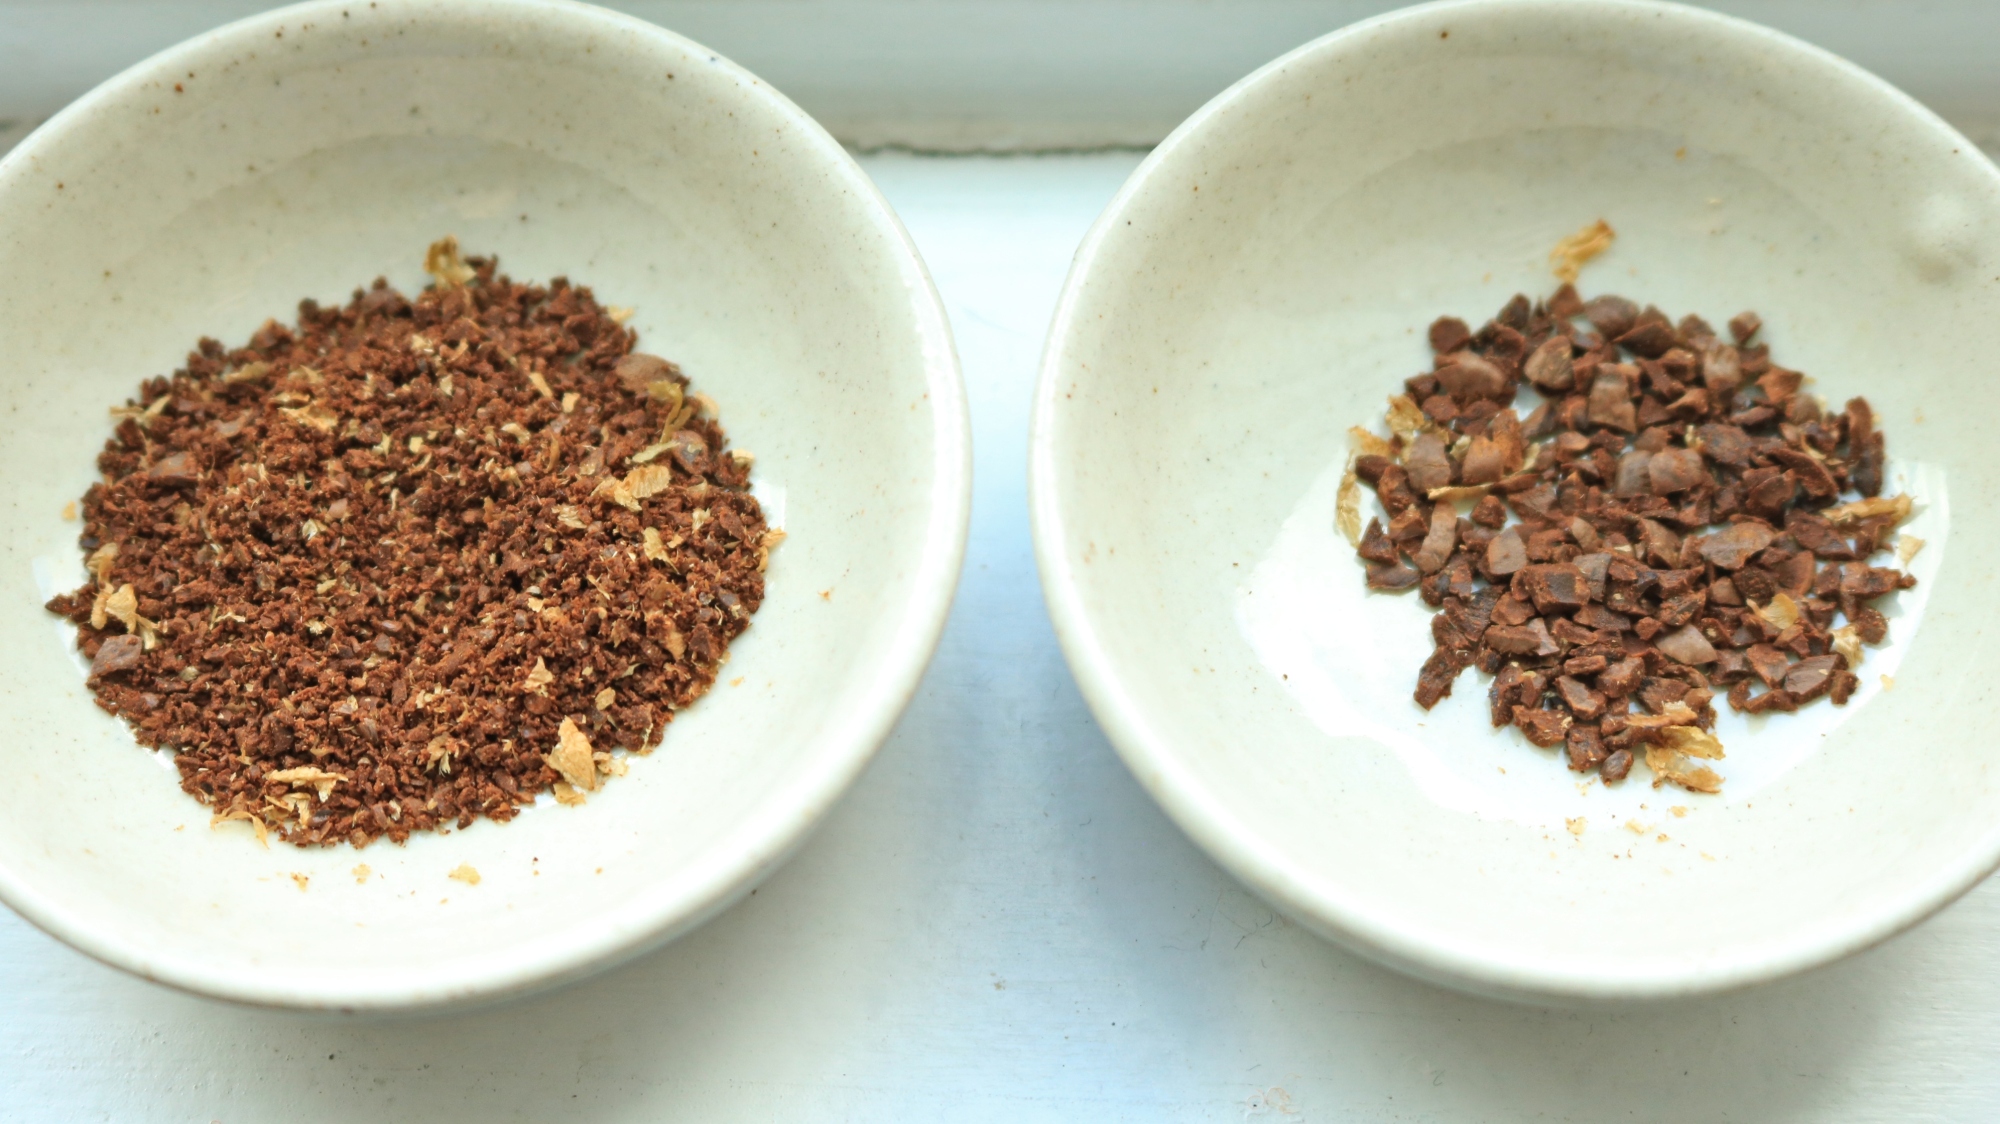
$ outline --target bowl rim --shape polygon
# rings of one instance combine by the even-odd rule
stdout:
[[[1575,12],[1586,7],[1656,17],[1666,27],[1701,27],[1796,61],[1900,110],[1909,128],[1927,130],[1974,155],[1997,181],[2000,171],[1969,141],[1929,109],[1894,85],[1825,49],[1748,20],[1659,0],[1440,0],[1384,13],[1325,34],[1261,66],[1206,103],[1152,150],[1094,222],[1074,257],[1046,339],[1030,425],[1028,501],[1037,564],[1054,631],[1085,700],[1129,770],[1176,824],[1219,865],[1307,927],[1366,958],[1432,982],[1497,998],[1527,1001],[1655,1000],[1725,992],[1805,972],[1881,943],[1944,908],[2000,866],[2000,828],[1992,829],[1956,858],[1877,907],[1789,939],[1755,943],[1656,969],[1641,964],[1622,977],[1565,969],[1556,958],[1501,957],[1434,926],[1399,924],[1258,839],[1178,761],[1171,735],[1157,728],[1126,688],[1118,661],[1108,653],[1072,563],[1055,437],[1069,338],[1087,318],[1082,308],[1092,271],[1130,209],[1187,152],[1197,150],[1211,125],[1284,70],[1321,61],[1382,32],[1407,34],[1451,17]]]
[[[0,900],[42,931],[107,964],[186,992],[253,1006],[358,1012],[416,1012],[476,1006],[550,988],[632,959],[694,929],[741,898],[786,860],[868,765],[910,702],[941,637],[961,573],[970,525],[972,463],[970,421],[961,368],[945,307],[915,242],[873,180],[818,122],[777,90],[719,52],[643,19],[572,0],[379,0],[373,16],[412,19],[506,13],[569,24],[579,31],[625,36],[655,52],[702,56],[736,81],[742,98],[778,115],[803,138],[803,154],[828,175],[828,190],[852,192],[901,273],[922,359],[932,441],[927,522],[878,673],[859,690],[851,718],[818,734],[819,750],[748,818],[697,855],[694,862],[583,927],[574,927],[415,977],[394,970],[357,984],[350,973],[324,984],[214,960],[160,956],[123,938],[113,927],[88,922],[1,863]],[[352,0],[311,0],[241,18],[185,40],[120,71],[42,123],[0,160],[0,175],[36,159],[53,138],[89,127],[100,107],[163,76],[171,76],[216,53],[269,39],[274,30],[317,19],[332,27]]]

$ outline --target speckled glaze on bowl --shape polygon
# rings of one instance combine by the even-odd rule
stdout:
[[[132,68],[54,118],[0,162],[0,404],[0,629],[0,773],[0,898],[41,927],[113,965],[182,988],[244,1002],[339,1010],[415,1009],[498,998],[577,976],[666,941],[724,908],[780,863],[864,766],[910,697],[940,632],[962,558],[969,504],[969,430],[948,323],[918,255],[885,201],[835,141],[781,95],[705,48],[645,23],[582,5],[506,0],[383,2],[285,8],[202,36]],[[519,278],[574,277],[609,303],[634,307],[643,348],[675,358],[718,403],[734,444],[758,454],[755,487],[790,539],[774,553],[765,602],[714,691],[671,724],[663,746],[575,809],[544,800],[513,822],[354,850],[261,849],[241,823],[214,830],[169,766],[92,705],[68,634],[40,605],[51,592],[80,583],[77,526],[59,514],[91,482],[108,415],[148,375],[172,370],[200,335],[239,341],[269,316],[289,321],[300,297],[335,303],[379,274],[414,290],[425,244],[448,232]],[[482,874],[476,887],[446,878],[463,862]]]
[[[1359,952],[1432,980],[1508,997],[1607,999],[1708,993],[1797,972],[1882,940],[1959,895],[2000,861],[2000,803],[1988,726],[2000,662],[1988,640],[2000,517],[1976,498],[2000,490],[1984,371],[2000,346],[2000,174],[1974,147],[1906,96],[1833,56],[1757,26],[1688,8],[1642,3],[1505,0],[1412,8],[1329,35],[1255,72],[1188,120],[1135,173],[1082,245],[1050,334],[1031,437],[1031,502],[1041,573],[1057,632],[1093,710],[1139,780],[1215,859],[1299,920]],[[1483,322],[1515,292],[1552,292],[1547,253],[1559,238],[1602,216],[1619,231],[1615,246],[1583,272],[1584,294],[1614,291],[1716,322],[1754,307],[1781,363],[1805,370],[1828,400],[1869,395],[1888,434],[1893,484],[1918,498],[1918,588],[1893,598],[1891,640],[1863,665],[1864,690],[1851,704],[1752,721],[1724,715],[1723,796],[1651,788],[1643,767],[1620,788],[1577,782],[1554,754],[1487,725],[1484,677],[1467,671],[1450,700],[1425,713],[1409,697],[1431,637],[1418,599],[1370,594],[1332,515],[1350,425],[1381,427],[1385,397],[1431,361],[1423,329],[1445,312]]]

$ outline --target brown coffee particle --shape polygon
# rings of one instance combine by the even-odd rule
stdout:
[[[1633,761],[1630,750],[1622,747],[1610,753],[1602,762],[1600,773],[1607,783],[1621,781],[1628,775]]]
[[[140,664],[143,653],[143,645],[139,637],[132,635],[120,635],[107,638],[102,641],[92,661],[89,677],[92,681],[111,674],[130,670]]]

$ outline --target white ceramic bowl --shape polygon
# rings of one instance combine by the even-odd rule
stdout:
[[[1366,955],[1430,978],[1497,994],[1610,998],[1704,993],[1800,971],[1879,941],[1952,900],[2000,860],[2000,804],[1988,728],[2000,657],[1988,641],[2000,518],[1975,497],[2000,490],[1986,369],[2000,348],[2000,175],[1969,143],[1901,93],[1827,53],[1744,22],[1670,5],[1516,1],[1418,7],[1347,28],[1275,61],[1209,103],[1149,156],[1082,245],[1051,331],[1033,424],[1030,495],[1043,580],[1057,630],[1089,703],[1139,780],[1216,860],[1300,920]],[[1614,248],[1583,272],[1585,295],[1611,290],[1720,323],[1746,307],[1761,311],[1778,360],[1809,372],[1829,400],[1865,393],[1881,412],[1899,485],[1918,494],[1919,587],[1894,601],[1891,645],[1870,655],[1858,699],[1754,723],[1725,717],[1724,796],[1650,788],[1643,766],[1619,789],[1589,784],[1484,715],[1485,678],[1469,670],[1448,702],[1426,715],[1409,698],[1430,637],[1418,599],[1364,594],[1359,564],[1332,524],[1349,425],[1382,426],[1384,399],[1431,360],[1423,330],[1444,312],[1482,323],[1514,292],[1551,293],[1548,253],[1559,238],[1602,216],[1619,231]]]
[[[0,663],[0,900],[78,948],[146,977],[236,1001],[346,1010],[424,1007],[507,995],[585,973],[669,939],[722,909],[779,863],[864,766],[908,700],[940,632],[961,561],[969,504],[968,421],[947,321],[917,253],[883,198],[833,139],[766,84],[696,44],[641,22],[580,5],[509,0],[410,2],[306,4],[236,23],[139,64],[51,120],[0,163],[0,403],[0,626],[9,638]],[[179,791],[173,770],[92,705],[68,637],[40,602],[80,580],[76,526],[58,514],[91,481],[108,414],[145,376],[172,370],[202,334],[239,342],[268,316],[290,321],[302,296],[334,303],[382,273],[408,292],[421,285],[424,245],[448,231],[519,279],[568,275],[609,303],[635,307],[642,348],[675,358],[718,403],[734,444],[758,454],[755,485],[791,538],[773,554],[767,599],[714,691],[673,723],[662,746],[577,809],[543,801],[513,822],[354,850],[261,849],[241,823],[210,831],[207,810]],[[462,862],[483,875],[476,887],[446,878]]]

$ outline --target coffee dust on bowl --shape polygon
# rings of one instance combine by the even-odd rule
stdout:
[[[1082,245],[1050,333],[1031,435],[1031,504],[1042,579],[1059,637],[1092,709],[1139,780],[1217,861],[1304,924],[1360,953],[1421,977],[1482,993],[1542,1000],[1659,997],[1715,992],[1806,970],[1882,940],[1953,900],[2000,861],[2000,803],[1984,738],[2000,662],[1985,640],[1996,517],[1961,500],[2000,485],[1990,434],[1993,396],[1975,377],[2000,337],[2000,175],[1974,147],[1906,96],[1838,58],[1755,25],[1686,8],[1642,3],[1481,2],[1414,7],[1331,34],[1255,72],[1184,123],[1135,173]],[[1433,361],[1424,330],[1441,314],[1482,324],[1515,294],[1552,295],[1551,248],[1601,218],[1617,232],[1611,248],[1582,269],[1583,296],[1618,293],[1719,324],[1754,307],[1775,355],[1833,405],[1866,395],[1889,442],[1889,492],[1916,497],[1917,587],[1883,599],[1890,637],[1861,664],[1862,687],[1850,703],[1746,720],[1723,711],[1720,794],[1653,786],[1645,766],[1609,786],[1487,719],[1487,676],[1469,669],[1434,711],[1414,704],[1417,668],[1431,651],[1428,608],[1413,595],[1371,594],[1334,513],[1353,425],[1381,429],[1386,399]]]
[[[970,493],[967,422],[948,324],[919,257],[885,201],[833,139],[767,85],[696,44],[639,21],[582,6],[487,1],[302,5],[233,24],[137,65],[53,119],[0,162],[0,332],[9,342],[0,451],[9,497],[0,531],[7,652],[0,681],[0,757],[14,781],[0,797],[0,899],[46,930],[117,967],[191,991],[248,1003],[336,1010],[426,1009],[513,996],[612,964],[687,931],[729,904],[779,864],[864,766],[907,701],[938,637],[961,561]],[[573,808],[544,797],[513,821],[353,848],[262,847],[244,822],[210,827],[209,809],[181,792],[171,763],[93,705],[69,629],[41,604],[85,577],[68,507],[89,485],[116,406],[147,376],[172,372],[199,336],[239,344],[269,317],[289,324],[302,297],[336,305],[380,274],[407,293],[423,285],[424,247],[448,233],[524,280],[567,276],[633,313],[643,350],[671,356],[718,405],[733,446],[756,454],[753,484],[770,521],[790,534],[771,560],[765,601],[710,692],[670,723],[663,744]]]

